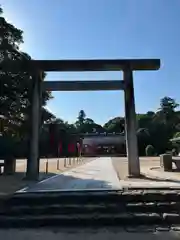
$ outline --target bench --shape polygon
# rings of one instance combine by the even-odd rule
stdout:
[[[1,157],[0,162],[0,175],[2,175],[2,173],[7,175],[12,174],[16,173],[15,172],[16,166],[16,160],[14,158],[10,157],[3,159]]]
[[[180,171],[180,157],[178,158],[172,158],[172,163],[174,163],[177,169]]]

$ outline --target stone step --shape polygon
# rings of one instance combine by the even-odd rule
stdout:
[[[102,203],[96,204],[89,203],[83,204],[56,204],[36,205],[31,206],[25,205],[16,205],[5,207],[0,210],[0,215],[13,216],[22,216],[27,214],[35,216],[53,214],[51,215],[66,214],[87,214],[96,213],[101,214],[109,213],[113,214],[126,213],[149,213],[153,212],[158,213],[175,213],[180,212],[180,202],[158,202],[160,203],[152,202],[138,202],[140,203],[134,202],[136,203],[116,203],[106,204]]]
[[[23,205],[24,201],[27,205],[31,206],[36,205],[46,205],[47,202],[52,205],[53,204],[82,204],[91,203],[95,204],[102,203],[116,203],[145,202],[180,202],[180,191],[130,191],[124,192],[118,191],[114,191],[108,192],[100,191],[98,192],[92,192],[87,194],[86,192],[58,192],[52,193],[54,192],[44,193],[28,193],[16,194],[11,198],[5,202],[5,206],[19,205]]]
[[[56,226],[60,227],[85,226],[120,226],[128,225],[128,226],[151,225],[165,225],[180,224],[180,195],[178,191],[160,191],[152,190],[150,191],[128,191],[122,192],[118,191],[94,192],[93,191],[87,194],[86,192],[63,192],[15,194],[11,198],[7,199],[1,204],[0,213],[0,228],[25,227],[41,227]]]
[[[134,213],[135,214],[124,213],[113,215],[115,214],[98,214],[92,213],[94,214],[89,214],[83,215],[79,214],[65,215],[43,215],[37,216],[25,215],[21,217],[19,216],[0,216],[0,228],[33,228],[58,226],[59,227],[67,227],[84,226],[88,227],[107,226],[124,226],[155,225],[165,225],[180,224],[180,218],[179,214],[169,215],[168,214],[161,216],[160,214],[154,213],[149,214],[141,213],[142,214]]]

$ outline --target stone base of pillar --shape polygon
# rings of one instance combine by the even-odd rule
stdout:
[[[142,178],[143,178],[143,176],[140,172],[139,174],[128,175],[127,178],[139,178],[137,179]]]
[[[39,179],[39,159],[33,159],[29,158],[27,162],[27,169],[25,179],[27,180],[34,181],[38,181]]]
[[[28,173],[30,174],[26,174],[26,175],[23,179],[23,180],[34,181],[39,181],[39,175],[36,174],[38,173]]]
[[[4,166],[4,174],[7,175],[11,175],[15,173],[16,169],[16,159],[13,157],[8,157],[5,159]]]

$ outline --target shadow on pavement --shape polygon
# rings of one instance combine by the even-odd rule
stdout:
[[[120,184],[119,182],[119,187],[117,184],[115,185],[108,181],[89,178],[83,179],[85,178],[81,178],[75,177],[71,175],[67,175],[61,174],[63,175],[57,175],[52,177],[48,179],[46,179],[41,182],[32,185],[25,191],[56,191],[61,190],[59,191],[68,190],[76,190],[97,189],[121,189]]]

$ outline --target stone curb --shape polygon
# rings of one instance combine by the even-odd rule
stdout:
[[[154,170],[152,170],[152,166],[151,168],[148,168],[148,170],[143,170],[142,169],[141,174],[148,178],[151,178],[148,180],[156,180],[169,182],[173,182],[178,183],[180,184],[180,180],[176,178],[170,177],[163,177],[157,176],[158,174],[158,172]]]

